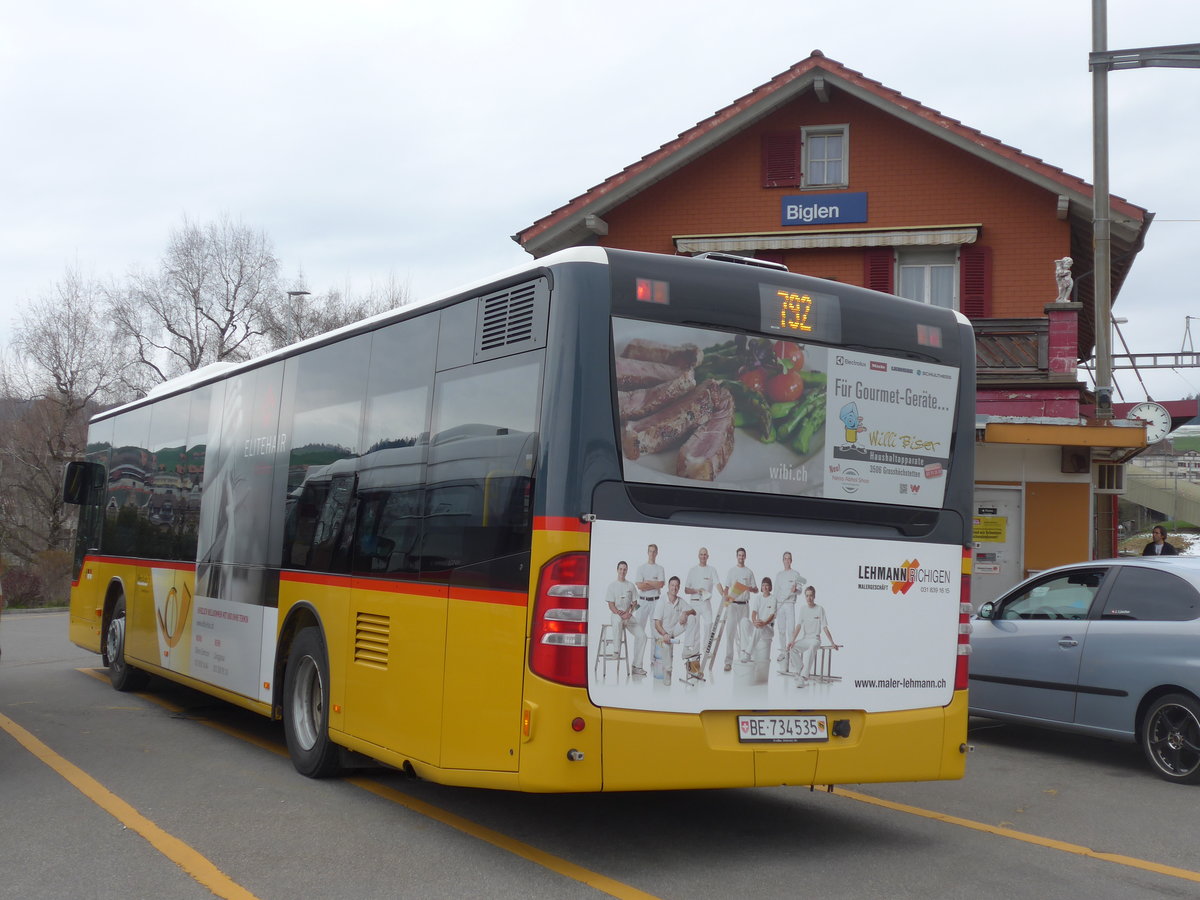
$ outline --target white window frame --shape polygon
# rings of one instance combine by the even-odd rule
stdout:
[[[949,268],[951,272],[950,288],[951,292],[951,309],[958,310],[960,306],[959,285],[960,280],[959,255],[957,250],[924,248],[908,249],[900,248],[896,256],[896,271],[895,275],[896,295],[926,303],[932,303],[933,273],[934,268]],[[920,298],[906,293],[905,275],[905,270],[922,270]]]
[[[847,187],[849,183],[849,124],[809,126],[802,128],[802,187],[816,189]],[[836,136],[841,138],[841,158],[828,156],[817,159],[811,158],[812,138],[828,137]],[[841,179],[837,181],[816,181],[811,179],[813,165],[819,163],[827,165],[832,159],[838,159],[841,167]]]

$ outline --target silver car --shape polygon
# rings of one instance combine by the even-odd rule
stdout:
[[[1026,580],[998,599],[982,605],[974,619],[970,663],[969,710],[976,715],[1139,743],[1156,773],[1170,782],[1200,784],[1200,557],[1140,557],[1093,561],[1056,567]]]

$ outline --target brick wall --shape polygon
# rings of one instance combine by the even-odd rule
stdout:
[[[780,200],[797,189],[761,187],[761,135],[809,125],[849,124],[849,192],[867,192],[870,218],[860,228],[929,227],[982,223],[979,243],[993,248],[992,317],[1037,317],[1056,296],[1053,261],[1070,253],[1069,224],[1057,218],[1057,194],[1042,189],[837,90],[826,105],[809,93],[605,214],[610,230],[604,245],[673,254],[675,235],[821,230],[821,225],[784,229],[780,224]],[[794,270],[861,285],[863,268],[861,250],[788,251],[784,261]]]

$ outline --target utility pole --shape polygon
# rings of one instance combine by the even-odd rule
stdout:
[[[1096,418],[1112,419],[1112,388],[1111,243],[1111,202],[1109,186],[1108,103],[1107,75],[1110,70],[1151,67],[1200,67],[1200,44],[1192,44],[1111,51],[1107,51],[1107,0],[1092,0],[1092,51],[1089,57],[1089,66],[1093,75],[1093,179],[1094,193],[1093,210],[1096,359],[1095,387],[1096,395]]]

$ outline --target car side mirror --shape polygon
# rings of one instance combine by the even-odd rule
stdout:
[[[994,601],[988,601],[979,608],[977,615],[980,619],[992,619],[995,611],[995,605]]]

